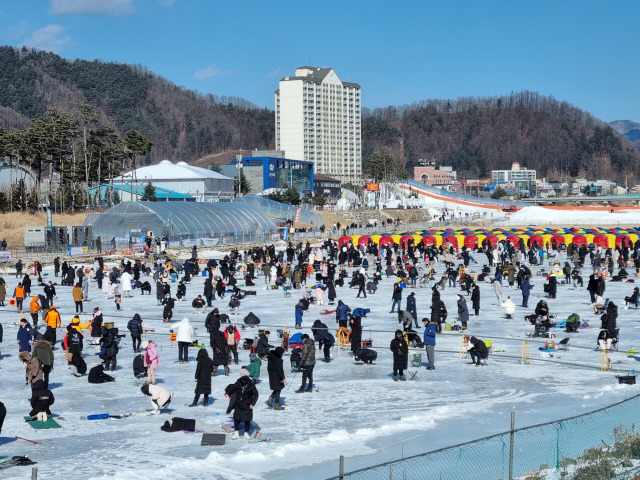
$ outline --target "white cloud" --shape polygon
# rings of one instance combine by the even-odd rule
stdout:
[[[202,81],[210,78],[228,75],[232,72],[216,68],[214,65],[210,65],[202,69],[196,71],[194,75],[194,79],[198,81]]]
[[[267,78],[275,78],[281,76],[280,73],[282,69],[279,67],[272,71],[267,74]]]
[[[64,28],[59,25],[51,24],[35,31],[27,38],[22,43],[22,45],[42,50],[58,53],[62,51],[67,46],[73,42],[72,38],[64,33]]]
[[[50,13],[60,16],[67,15],[84,15],[107,16],[124,16],[132,14],[134,11],[133,0],[50,0]]]
[[[27,22],[23,20],[18,24],[9,26],[6,30],[6,36],[12,41],[18,41],[26,36],[28,31],[27,26]]]

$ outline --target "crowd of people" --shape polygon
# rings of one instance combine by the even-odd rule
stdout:
[[[109,373],[116,371],[124,336],[114,324],[105,320],[99,307],[94,307],[91,319],[80,320],[89,297],[89,282],[94,280],[105,298],[114,298],[117,308],[137,290],[150,296],[155,284],[157,305],[149,304],[145,316],[155,307],[175,338],[178,364],[189,364],[189,347],[197,347],[194,397],[189,407],[209,405],[213,375],[231,375],[229,365],[238,365],[241,333],[229,319],[239,311],[243,300],[257,291],[240,289],[239,279],[247,289],[262,281],[266,287],[289,289],[301,297],[290,316],[295,329],[306,329],[304,317],[311,304],[329,307],[334,307],[335,326],[316,319],[308,332],[301,335],[299,349],[274,341],[267,330],[251,341],[249,363],[238,370],[239,377],[223,391],[229,402],[228,413],[233,413],[235,440],[243,428],[246,439],[259,395],[256,385],[262,363],[266,361],[270,394],[265,404],[277,411],[284,410],[280,394],[287,384],[283,358],[289,349],[301,374],[301,384],[295,393],[313,393],[317,349],[324,362],[330,363],[337,336],[342,343],[348,343],[354,359],[370,364],[371,348],[363,341],[362,330],[369,308],[350,308],[345,301],[349,288],[358,289],[355,297],[366,303],[367,293],[379,295],[383,277],[394,279],[386,284],[390,297],[390,313],[397,315],[397,328],[390,337],[389,350],[393,359],[392,380],[405,382],[410,348],[425,348],[427,370],[435,370],[436,342],[445,325],[466,335],[470,316],[480,317],[482,310],[479,284],[489,284],[507,319],[513,318],[518,307],[510,295],[503,299],[503,284],[519,289],[522,296],[520,308],[528,314],[533,266],[547,266],[544,292],[551,301],[558,295],[558,283],[577,290],[583,286],[583,272],[591,270],[586,288],[594,313],[602,317],[597,341],[601,349],[612,349],[619,337],[617,304],[604,300],[607,281],[625,281],[632,262],[640,261],[640,244],[618,246],[614,249],[569,245],[564,252],[561,246],[502,242],[492,244],[486,241],[472,249],[410,243],[380,246],[372,241],[357,245],[328,239],[317,245],[289,243],[284,249],[271,245],[240,251],[233,249],[221,259],[199,262],[196,246],[184,263],[166,259],[147,264],[140,260],[125,261],[107,270],[103,257],[96,257],[94,265],[77,267],[54,260],[54,279],[61,275],[62,287],[42,280],[42,264],[35,262],[31,273],[23,273],[22,261],[15,265],[18,282],[11,298],[20,316],[17,338],[20,361],[25,365],[25,381],[32,389],[29,415],[36,421],[46,420],[56,399],[48,386],[57,347],[64,351],[64,360],[79,378],[87,373],[85,341],[97,347],[101,363],[90,369],[87,377],[90,384],[116,381]],[[148,337],[141,313],[135,311],[126,324],[134,356],[134,371],[146,379],[140,391],[151,398],[152,414],[160,413],[172,401],[172,392],[157,383],[157,371],[162,367],[157,343]],[[208,345],[199,343],[189,317],[173,320],[175,305],[190,298],[194,316],[207,314],[204,324],[210,339]],[[544,335],[554,322],[545,298],[540,300],[528,320]],[[490,353],[485,341],[469,335],[466,342],[472,365],[481,366]],[[63,294],[72,298],[76,315],[71,318],[61,339],[58,331],[64,324],[54,302]],[[458,289],[454,310],[458,316],[452,322],[440,292],[446,288]],[[416,288],[431,289],[429,315],[419,316]],[[205,275],[203,292],[189,292],[193,276]],[[623,302],[636,307],[640,301],[638,287]],[[468,268],[478,264],[482,255],[487,259],[477,275]],[[0,278],[0,300],[6,300],[6,282]],[[32,293],[32,277],[43,293]]]

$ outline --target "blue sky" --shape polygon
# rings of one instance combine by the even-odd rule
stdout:
[[[300,64],[334,68],[341,79],[362,84],[363,106],[370,108],[411,103],[422,99],[501,95],[526,89],[567,101],[607,121],[626,119],[640,121],[640,27],[640,0],[567,0],[527,0],[357,1],[127,0],[0,0],[0,44],[23,45],[54,51],[64,57],[139,64],[181,86],[216,95],[243,97],[261,106],[273,107],[273,94],[281,77],[292,74]]]

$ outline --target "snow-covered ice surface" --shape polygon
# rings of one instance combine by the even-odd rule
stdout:
[[[528,206],[506,217],[506,223],[513,225],[526,225],[537,224],[541,225],[550,223],[557,224],[567,223],[571,225],[575,225],[581,222],[591,225],[591,224],[614,225],[618,224],[625,225],[631,225],[640,223],[640,209],[636,208],[631,208],[623,210],[617,210],[613,213],[609,211],[605,210],[571,209],[555,209],[536,206]]]
[[[123,338],[114,383],[88,385],[87,377],[75,378],[64,364],[60,346],[55,349],[56,359],[50,382],[56,399],[52,412],[62,417],[62,429],[34,430],[21,420],[29,411],[30,388],[24,385],[24,370],[18,360],[15,340],[17,315],[13,307],[0,307],[4,336],[0,366],[0,399],[9,410],[1,437],[20,436],[43,443],[37,446],[21,440],[0,445],[0,456],[28,455],[38,462],[39,474],[44,478],[269,479],[324,478],[337,474],[339,455],[345,455],[347,471],[505,431],[509,428],[510,411],[516,411],[516,425],[520,427],[580,414],[618,401],[639,392],[636,386],[618,385],[613,372],[600,373],[600,353],[593,352],[600,322],[587,304],[589,297],[587,289],[558,284],[558,300],[549,300],[551,311],[564,319],[574,311],[596,327],[571,334],[570,349],[545,362],[537,361],[539,340],[529,339],[532,365],[521,365],[519,360],[524,333],[534,330],[522,318],[533,311],[539,298],[530,297],[528,309],[519,308],[513,320],[505,320],[490,284],[481,283],[481,315],[470,319],[470,333],[481,338],[504,337],[510,340],[494,339],[494,348],[506,351],[490,356],[488,366],[475,369],[459,356],[461,335],[450,332],[437,336],[436,371],[419,370],[419,381],[393,382],[391,375],[391,356],[388,346],[398,325],[395,314],[389,314],[393,279],[384,277],[377,294],[357,300],[356,289],[338,288],[338,297],[353,308],[368,307],[372,311],[363,321],[363,338],[371,337],[379,358],[373,367],[356,363],[349,352],[332,349],[332,363],[317,362],[313,380],[318,392],[295,394],[301,378],[285,368],[289,385],[282,394],[285,411],[272,411],[263,404],[270,392],[265,361],[254,419],[271,441],[258,443],[227,439],[226,446],[200,447],[201,434],[165,433],[158,429],[169,416],[142,416],[150,407],[149,399],[140,393],[141,380],[133,379],[130,337]],[[177,364],[177,347],[170,346],[168,328],[163,322],[155,298],[134,291],[132,298],[122,298],[122,312],[116,312],[113,300],[106,300],[93,281],[85,313],[100,305],[106,321],[114,321],[122,334],[131,315],[139,311],[147,328],[157,330],[147,335],[158,342],[163,366],[157,371],[158,383],[174,392],[171,416],[196,418],[215,425],[227,420],[224,387],[237,378],[238,366],[231,366],[231,376],[212,377],[213,401],[208,408],[184,406],[193,399],[196,348],[190,348],[191,364]],[[239,324],[250,310],[262,319],[262,327],[272,330],[275,343],[275,329],[294,325],[294,307],[302,291],[284,299],[282,290],[263,290],[262,276],[257,277],[257,296],[247,296],[233,321]],[[624,310],[623,296],[631,294],[634,284],[608,282],[605,296],[619,304],[620,353],[611,354],[615,369],[626,372],[636,367],[636,361],[623,353],[638,343],[638,309]],[[188,316],[208,347],[208,338],[203,325],[206,315],[193,315],[190,301],[202,291],[204,278],[196,277],[187,287],[187,302],[177,302],[173,320]],[[57,304],[65,327],[74,313],[71,288],[59,286]],[[419,318],[429,316],[431,289],[415,289]],[[336,326],[334,315],[319,316],[320,307],[312,305],[302,321],[306,329],[319,317],[332,328]],[[125,420],[87,421],[80,417],[100,413],[123,414],[131,412],[138,414]],[[456,317],[455,295],[459,288],[447,288],[442,294],[451,320]],[[23,466],[2,470],[2,479],[24,479],[28,473]],[[85,337],[85,359],[89,368],[99,362]],[[542,294],[543,277],[533,275],[534,294]],[[8,298],[17,282],[13,276],[6,275]],[[520,304],[519,291],[505,286],[504,291]],[[227,312],[228,298],[213,302],[222,312]],[[240,365],[248,363],[248,352],[240,350]],[[583,368],[558,362],[576,362],[598,368]],[[472,265],[471,272],[478,272],[485,259],[479,254],[480,265]],[[257,330],[246,329],[242,336],[252,338]],[[555,329],[558,339],[566,336],[561,329]],[[54,275],[47,267],[45,281]]]

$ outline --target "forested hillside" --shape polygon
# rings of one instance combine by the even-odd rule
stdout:
[[[84,171],[76,173],[77,165],[64,174],[97,183],[117,173],[117,144],[114,134],[123,142],[127,131],[134,130],[154,143],[148,154],[140,149],[140,161],[154,163],[163,158],[206,165],[211,157],[230,158],[239,150],[274,148],[274,115],[272,110],[258,107],[243,99],[200,94],[177,86],[140,66],[80,60],[68,61],[54,54],[25,48],[0,47],[0,131],[24,130],[28,150],[6,141],[5,153],[33,165],[39,174],[49,165],[62,170],[65,159],[82,141],[84,125],[92,126],[96,138],[111,145],[109,172],[93,171],[85,154]],[[427,100],[401,107],[389,107],[363,111],[363,161],[372,167],[390,154],[397,164],[406,166],[409,174],[419,159],[434,160],[441,165],[452,165],[462,177],[488,177],[492,169],[509,168],[513,161],[538,170],[539,177],[570,177],[607,178],[634,181],[640,170],[640,154],[629,141],[609,126],[576,107],[532,92],[521,92],[502,97],[447,100]],[[67,125],[73,130],[57,146],[45,148],[41,141],[35,150],[33,137],[50,130],[61,119],[58,112],[70,115],[76,123]],[[81,114],[83,106],[91,105],[99,118],[90,121]]]
[[[0,46],[0,126],[10,129],[26,127],[30,119],[42,116],[51,107],[67,113],[75,113],[79,104],[92,104],[99,114],[102,122],[111,125],[122,135],[133,128],[155,143],[147,160],[153,162],[163,158],[191,161],[210,153],[229,149],[273,147],[274,127],[273,111],[258,108],[244,99],[201,95],[177,86],[139,66],[83,60],[68,61],[54,54],[25,48],[19,49]]]
[[[454,101],[444,100],[429,100],[402,107],[390,107],[363,112],[363,155],[366,160],[372,153],[385,149],[389,150],[393,157],[405,162],[409,170],[421,159],[434,160],[441,165],[452,165],[463,177],[488,177],[492,169],[510,168],[512,161],[537,170],[539,177],[558,178],[562,176],[575,177],[623,179],[637,177],[640,164],[640,154],[629,141],[608,125],[596,120],[589,114],[566,103],[531,92],[521,92],[502,97],[484,98],[462,98]]]

